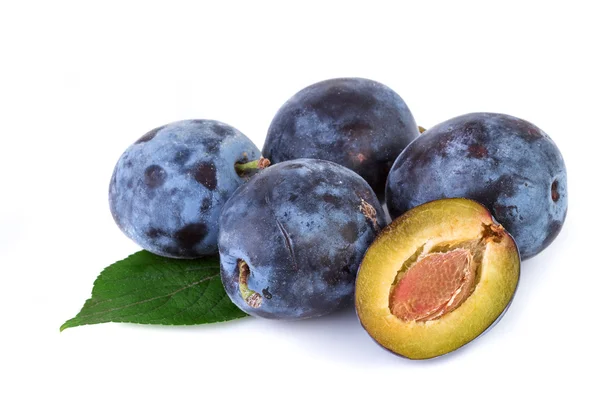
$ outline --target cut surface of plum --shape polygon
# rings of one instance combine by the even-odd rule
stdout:
[[[494,324],[508,307],[516,290],[520,272],[520,260],[517,247],[513,239],[492,217],[488,210],[477,202],[465,199],[443,199],[424,204],[408,211],[385,228],[367,251],[359,269],[356,284],[356,310],[362,325],[375,341],[396,354],[413,359],[426,359],[448,353],[470,342]]]

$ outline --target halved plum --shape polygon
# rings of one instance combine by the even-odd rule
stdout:
[[[455,198],[433,201],[411,209],[386,227],[367,251],[358,272],[356,284],[356,307],[358,316],[363,326],[372,338],[382,346],[399,355],[412,359],[427,359],[448,353],[470,342],[492,326],[503,314],[509,305],[517,288],[520,272],[520,256],[514,240],[493,218],[487,209],[475,201]]]

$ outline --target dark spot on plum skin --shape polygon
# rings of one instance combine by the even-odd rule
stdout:
[[[164,246],[159,246],[158,248],[166,254],[172,255],[183,256],[189,255],[192,253],[187,250],[181,248],[177,246],[166,245]]]
[[[466,196],[483,204],[488,208],[493,207],[497,197],[500,194],[509,198],[514,196],[516,194],[516,190],[512,176],[504,175],[495,181],[485,184],[481,190],[473,190]]]
[[[556,180],[552,182],[551,189],[551,196],[553,201],[556,202],[559,200],[560,196],[559,192],[558,191],[558,181]]]
[[[147,142],[153,139],[157,134],[164,126],[162,126],[157,128],[156,128],[148,132],[138,139],[134,144],[138,144],[142,143]]]
[[[213,132],[218,136],[222,138],[224,138],[233,135],[233,130],[222,126],[220,125],[214,125],[212,128]]]
[[[194,179],[199,183],[203,185],[208,189],[213,190],[217,187],[217,183],[216,168],[213,162],[201,162],[196,165],[192,171]]]
[[[269,291],[269,287],[265,288],[262,291],[263,296],[267,299],[271,299],[272,298],[272,294]]]
[[[324,94],[310,104],[310,106],[317,114],[321,120],[331,119],[338,120],[348,114],[349,110],[360,110],[367,115],[376,103],[376,100],[371,93],[363,92],[337,87],[333,87]]]
[[[532,127],[528,129],[527,132],[531,137],[538,138],[542,138],[543,136],[542,132],[538,129]]]
[[[212,199],[209,197],[205,197],[202,202],[200,210],[202,211],[200,212],[207,212],[210,208],[212,204]]]
[[[524,138],[526,141],[531,142],[544,137],[544,135],[541,130],[525,120],[518,119],[513,122],[516,131],[522,133],[520,136]]]
[[[206,235],[208,231],[207,226],[202,223],[193,223],[185,226],[179,230],[175,232],[174,237],[178,244],[183,248],[190,249],[203,240]]]
[[[296,200],[298,196],[299,195],[293,194],[292,194],[288,197],[288,201],[292,202]]]
[[[222,141],[221,139],[213,138],[208,138],[203,141],[206,151],[210,153],[215,153],[218,151]]]
[[[154,239],[155,239],[161,236],[169,236],[164,231],[158,228],[150,227],[146,232],[146,234],[149,238]]]
[[[183,149],[178,151],[177,152],[173,158],[173,162],[178,165],[184,165],[190,157],[192,152],[187,149]]]
[[[497,204],[494,204],[493,209],[495,218],[513,218],[517,216],[518,214],[518,210],[517,206],[513,205],[505,206]]]
[[[482,145],[478,144],[473,144],[468,147],[468,153],[469,157],[480,159],[484,158],[488,156],[488,152],[486,148]]]
[[[429,145],[432,147],[425,148],[413,147],[411,155],[408,159],[409,165],[413,164],[416,165],[427,165],[437,156],[444,158],[447,156],[447,149],[451,140],[443,138]],[[403,163],[399,162],[392,167],[391,173],[399,169],[403,167]]]
[[[161,186],[165,181],[167,177],[166,171],[161,167],[157,165],[151,165],[145,169],[144,176],[144,182],[148,187],[153,189]]]
[[[341,229],[341,233],[344,240],[348,243],[353,243],[357,240],[358,236],[358,227],[356,223],[354,222],[348,222],[350,223],[345,224],[343,228]]]
[[[482,122],[478,121],[471,121],[464,124],[463,129],[471,138],[478,139],[484,139],[486,131],[486,128]]]
[[[330,285],[336,285],[342,282],[347,281],[354,278],[351,272],[349,265],[343,263],[343,267],[335,267],[338,265],[334,259],[333,265],[330,265],[327,262],[321,266],[323,267],[329,265],[327,268],[323,268],[325,272],[323,274],[323,280]]]
[[[335,207],[340,207],[340,199],[337,197],[333,195],[329,194],[325,194],[323,197],[323,201],[329,204],[331,204]]]
[[[328,284],[332,286],[336,285],[340,281],[339,272],[332,269],[332,268],[329,267],[325,269],[325,273],[323,275],[323,280]]]

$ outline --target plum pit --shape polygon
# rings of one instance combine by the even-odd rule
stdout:
[[[467,299],[474,289],[476,278],[476,265],[470,250],[465,248],[458,248],[447,252],[435,253],[430,253],[420,257],[400,279],[392,289],[390,297],[390,309],[393,315],[405,321],[425,322],[439,318],[457,308]]]
[[[421,246],[416,253],[404,262],[395,279],[390,289],[389,306],[391,313],[401,320],[406,321],[424,322],[438,319],[455,310],[468,299],[473,292],[478,281],[480,264],[486,245],[491,241],[496,243],[500,240],[503,230],[502,226],[495,224],[482,224],[481,236],[479,240],[456,243],[439,244],[425,251],[426,245]]]

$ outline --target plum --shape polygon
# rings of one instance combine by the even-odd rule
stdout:
[[[509,306],[517,288],[520,274],[519,252],[513,239],[504,228],[496,223],[487,209],[478,203],[467,199],[443,199],[417,206],[401,216],[384,229],[367,251],[359,269],[356,281],[356,307],[358,316],[364,328],[376,342],[394,353],[410,359],[426,359],[446,354],[468,343],[489,329],[500,319]]]
[[[379,198],[383,200],[386,178],[392,164],[400,153],[419,133],[416,123],[408,107],[399,95],[385,85],[371,80],[359,78],[342,78],[318,82],[298,92],[281,107],[271,123],[263,149],[263,154],[274,163],[303,157],[330,160],[355,171],[369,183]]]
[[[473,113],[451,119],[429,129],[407,147],[396,160],[388,177],[386,189],[386,202],[392,219],[420,204],[442,198],[463,197],[475,200],[486,206],[515,239],[523,259],[533,257],[549,245],[559,233],[565,220],[567,209],[567,180],[565,164],[558,148],[548,135],[531,123],[508,115],[489,113]]]
[[[157,128],[145,134],[125,151],[116,164],[110,183],[109,192],[110,209],[117,224],[126,235],[146,250],[159,255],[176,258],[193,258],[217,253],[218,219],[222,206],[239,185],[245,182],[248,170],[236,170],[236,164],[244,169],[245,163],[258,158],[260,153],[257,147],[243,134],[227,124],[210,120],[183,120]]]
[[[256,316],[275,319],[299,319],[324,315],[352,303],[355,275],[364,253],[379,231],[385,224],[383,210],[370,186],[357,174],[346,168],[328,161],[309,159],[299,159],[276,164],[261,172],[236,191],[223,207],[220,219],[219,247],[222,280],[229,297],[243,311]]]

